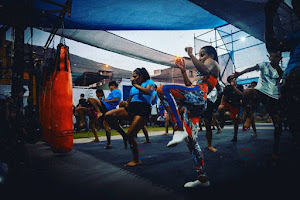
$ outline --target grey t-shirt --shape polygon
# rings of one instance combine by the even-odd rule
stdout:
[[[270,62],[265,62],[258,64],[260,69],[258,69],[260,72],[258,82],[256,87],[254,88],[257,90],[273,98],[278,99],[279,97],[279,86],[280,78],[276,69],[275,69],[271,66]]]

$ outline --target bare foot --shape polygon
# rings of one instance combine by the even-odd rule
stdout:
[[[168,135],[170,133],[166,132],[161,135]]]
[[[111,149],[113,147],[110,145],[106,145],[108,146],[104,147],[104,149]]]
[[[207,148],[213,152],[216,152],[219,151],[215,148],[211,146],[210,146]]]
[[[140,165],[141,163],[141,161],[140,160],[136,161],[137,160],[133,160],[125,164],[125,166],[131,166]]]
[[[149,143],[151,142],[146,140],[141,143],[143,144]]]
[[[222,131],[222,129],[219,129],[216,133],[216,134],[220,134]]]
[[[98,112],[97,114],[97,118],[100,118],[103,114],[104,113]]]
[[[256,137],[257,135],[257,133],[253,133],[252,135],[251,133],[251,136]]]
[[[251,129],[250,128],[250,118],[247,118],[244,124],[244,128],[247,130]]]
[[[95,139],[90,142],[99,142],[101,140],[97,139]]]

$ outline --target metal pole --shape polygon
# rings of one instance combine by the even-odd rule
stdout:
[[[218,46],[217,45],[217,29],[215,27],[214,31],[215,29],[215,37],[216,47],[215,47],[217,51]]]
[[[233,38],[232,29],[231,31],[231,37],[232,43],[231,41],[232,47],[232,56],[231,57],[233,64],[234,70],[233,68],[234,73],[236,71],[235,68],[234,54],[234,47],[233,42]]]
[[[22,140],[23,126],[23,97],[24,93],[23,88],[23,77],[25,65],[24,56],[24,34],[26,21],[24,9],[25,5],[25,1],[19,1],[15,8],[16,18],[16,23],[13,28],[15,34],[14,49],[14,55],[12,68],[11,87],[11,92],[12,98],[14,102],[14,107],[11,114],[12,115],[12,126],[14,126],[15,134],[17,140]]]
[[[195,32],[194,35],[194,47],[195,57],[196,55],[196,46],[195,41],[196,37],[195,36]]]

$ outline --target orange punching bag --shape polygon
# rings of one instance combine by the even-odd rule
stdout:
[[[72,104],[73,100],[72,91],[72,78],[70,66],[69,55],[69,51],[68,47],[60,43],[57,48],[57,54],[55,66],[55,70],[53,74],[53,78],[51,88],[51,118],[50,122],[51,138],[51,146],[53,151],[61,153],[71,151],[73,148],[73,111]]]
[[[43,102],[43,112],[42,110],[43,116],[43,125],[44,123],[43,130],[43,134],[41,135],[45,136],[45,142],[50,145],[51,143],[50,131],[51,115],[50,117],[51,109],[51,83],[53,78],[53,74],[52,74],[49,79],[49,81],[48,79],[45,86],[45,90]]]
[[[47,65],[43,67],[43,81],[40,87],[39,96],[39,118],[42,129],[42,140],[49,144],[50,126],[50,105],[51,100],[50,89],[54,68],[54,58],[50,57],[47,61]],[[53,56],[54,54],[54,48],[53,50]]]
[[[50,132],[50,118],[51,100],[50,88],[53,74],[50,72],[54,71],[49,69],[51,68],[49,67],[53,68],[53,66],[51,66],[54,63],[50,63],[50,66],[51,67],[47,66],[44,67],[43,78],[43,83],[40,92],[40,101],[39,108],[40,120],[42,128],[42,140],[49,144]]]

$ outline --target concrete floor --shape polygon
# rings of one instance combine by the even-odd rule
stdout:
[[[196,173],[187,148],[184,142],[173,148],[167,148],[166,145],[173,135],[160,135],[164,132],[149,132],[151,144],[139,144],[139,153],[142,161],[141,166],[131,167],[124,167],[125,163],[131,160],[131,149],[124,149],[123,142],[120,136],[114,136],[112,142],[113,149],[103,149],[106,144],[105,138],[101,138],[101,143],[91,143],[92,138],[74,140],[74,147],[71,152],[64,154],[53,153],[50,148],[43,143],[25,144],[29,163],[26,167],[20,167],[21,171],[14,171],[10,178],[9,183],[1,188],[12,197],[34,197],[38,194],[48,198],[64,198],[73,197],[78,198],[103,197],[113,199],[189,199],[200,198],[257,197],[264,193],[269,198],[278,197],[282,195],[297,195],[298,187],[293,183],[299,179],[299,148],[294,145],[290,134],[287,130],[282,133],[280,148],[280,158],[276,163],[270,159],[273,145],[273,124],[257,124],[258,137],[251,137],[252,130],[244,131],[240,128],[237,143],[232,143],[233,129],[231,125],[224,127],[222,134],[213,134],[213,146],[219,149],[216,153],[209,151],[206,144],[205,131],[199,132],[199,143],[204,154],[205,164],[205,169],[210,179],[211,187],[202,189],[187,189],[183,188],[184,183],[196,179]],[[143,134],[139,134],[138,142],[141,143],[144,139]]]

